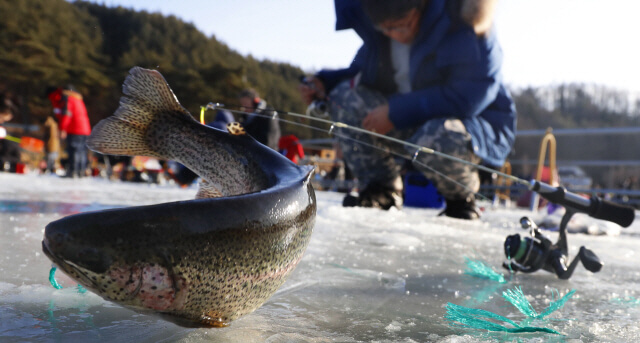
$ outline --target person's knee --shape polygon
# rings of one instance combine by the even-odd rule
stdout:
[[[441,118],[427,121],[418,131],[411,140],[419,145],[434,149],[442,153],[459,157],[463,157],[467,155],[473,155],[471,137],[464,126],[463,122],[458,119],[445,118]]]
[[[331,115],[333,120],[344,122],[353,125],[359,126],[366,115],[374,108],[387,103],[386,97],[380,93],[363,86],[359,86],[353,87],[347,80],[334,88],[330,94]]]

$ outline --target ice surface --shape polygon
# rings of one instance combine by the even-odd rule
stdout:
[[[531,274],[518,274],[505,285],[464,275],[464,256],[482,260],[500,271],[503,255],[502,243],[507,235],[526,232],[519,228],[518,218],[532,213],[525,210],[486,207],[481,221],[469,222],[437,216],[438,210],[405,208],[401,211],[341,207],[341,194],[318,192],[318,214],[312,239],[305,256],[283,287],[259,309],[222,329],[186,329],[152,316],[140,314],[111,303],[90,292],[80,295],[71,279],[58,272],[57,278],[64,288],[56,291],[48,282],[50,262],[40,250],[45,224],[72,213],[118,207],[193,199],[197,189],[112,182],[95,179],[70,180],[44,176],[0,173],[0,342],[57,342],[78,341],[133,342],[399,342],[555,341],[630,342],[640,340],[640,289],[640,265],[637,251],[640,244],[640,221],[617,236],[594,236],[575,234],[568,236],[572,256],[582,244],[593,250],[606,264],[600,273],[592,274],[579,265],[570,281],[563,281],[544,271]],[[573,288],[578,291],[565,307],[536,325],[551,328],[566,335],[496,333],[451,327],[444,319],[447,302],[492,311],[518,322],[524,317],[501,297],[502,291],[519,285],[537,311],[547,307],[554,288],[563,295]],[[548,233],[555,242],[556,233]]]

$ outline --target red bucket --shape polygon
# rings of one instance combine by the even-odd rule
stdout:
[[[17,163],[16,166],[16,174],[25,174],[25,173],[27,170],[26,165],[22,163]]]

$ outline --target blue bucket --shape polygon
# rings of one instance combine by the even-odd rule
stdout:
[[[419,172],[407,172],[404,179],[404,187],[405,191],[404,200],[404,206],[426,208],[441,208],[444,206],[445,202],[444,198],[439,194],[435,186],[432,182]]]

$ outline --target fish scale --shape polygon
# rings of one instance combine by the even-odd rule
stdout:
[[[131,69],[123,87],[124,95],[115,114],[96,125],[87,145],[93,150],[107,154],[141,155],[175,160],[185,165],[203,178],[197,195],[198,199],[153,205],[114,209],[76,214],[52,222],[45,228],[43,251],[61,270],[91,291],[106,299],[144,313],[158,314],[164,319],[186,326],[221,327],[261,306],[282,284],[300,261],[311,237],[316,213],[315,193],[309,182],[313,168],[297,166],[283,156],[244,134],[234,135],[199,124],[178,102],[159,72],[136,67]]]
[[[211,129],[200,124],[194,120],[184,120],[173,118],[167,118],[162,124],[158,123],[152,126],[148,131],[149,140],[156,143],[151,146],[161,155],[180,162],[208,181],[215,183],[221,196],[228,196],[259,191],[268,187],[268,181],[264,173],[255,162],[248,160],[244,157],[248,152],[242,150],[240,144],[234,149],[228,149],[226,144],[222,144],[218,136],[229,135],[223,132]],[[159,133],[154,126],[169,126],[173,130],[163,133]],[[172,141],[169,146],[160,142]],[[167,139],[162,139],[163,135]]]

